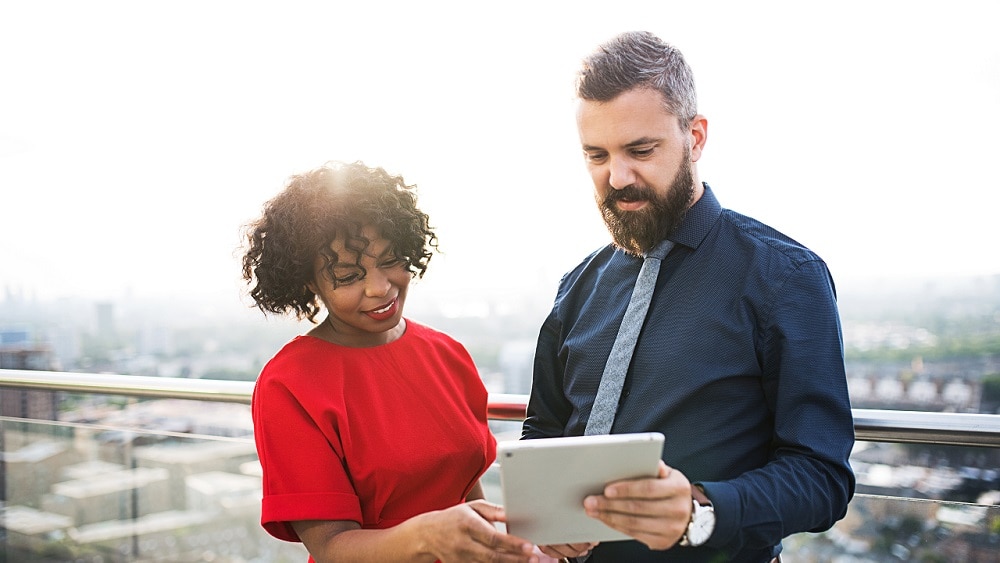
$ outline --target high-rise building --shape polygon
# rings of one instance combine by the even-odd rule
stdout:
[[[5,388],[0,388],[0,416],[46,420],[56,420],[58,411],[57,394],[53,392]],[[53,352],[48,346],[33,344],[28,340],[13,336],[8,332],[2,332],[0,336],[0,369],[33,370],[51,371],[56,369],[57,364]]]

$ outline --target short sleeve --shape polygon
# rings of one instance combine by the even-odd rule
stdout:
[[[300,541],[288,522],[318,519],[363,521],[360,503],[344,467],[343,454],[320,428],[335,428],[330,420],[317,420],[317,418],[333,417],[333,409],[313,413],[303,405],[286,385],[271,378],[266,367],[253,391],[252,410],[256,444],[263,471],[263,494],[261,525],[273,536],[286,541]]]

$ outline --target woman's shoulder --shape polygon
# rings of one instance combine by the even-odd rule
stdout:
[[[320,340],[310,336],[304,335],[297,335],[281,347],[271,358],[268,363],[295,361],[295,359],[304,356],[310,356],[317,353],[317,350],[321,350]]]
[[[303,372],[307,373],[313,371],[313,367],[320,363],[328,362],[333,355],[329,346],[322,340],[306,335],[297,335],[278,350],[265,364],[258,378],[258,382],[276,378],[285,379],[294,378]]]

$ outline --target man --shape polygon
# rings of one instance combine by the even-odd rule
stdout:
[[[611,39],[584,60],[577,82],[579,136],[598,204],[614,243],[593,253],[562,278],[552,310],[539,332],[533,383],[522,437],[526,439],[584,434],[607,361],[645,254],[667,239],[674,244],[660,266],[652,297],[618,401],[610,433],[658,431],[667,436],[658,478],[615,483],[583,502],[589,514],[637,540],[601,543],[592,550],[587,563],[618,562],[719,561],[769,562],[778,559],[782,539],[795,532],[827,530],[845,514],[856,483],[848,460],[854,438],[834,284],[825,263],[807,248],[756,220],[723,208],[710,187],[700,181],[697,166],[707,139],[707,119],[697,113],[693,76],[681,53],[650,33],[630,32]],[[556,557],[575,557],[591,546],[543,546],[543,552]]]

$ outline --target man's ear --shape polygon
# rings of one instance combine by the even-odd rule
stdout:
[[[708,127],[707,118],[699,113],[691,122],[689,128],[689,132],[691,144],[691,161],[696,162],[700,159],[702,152],[707,141]]]

